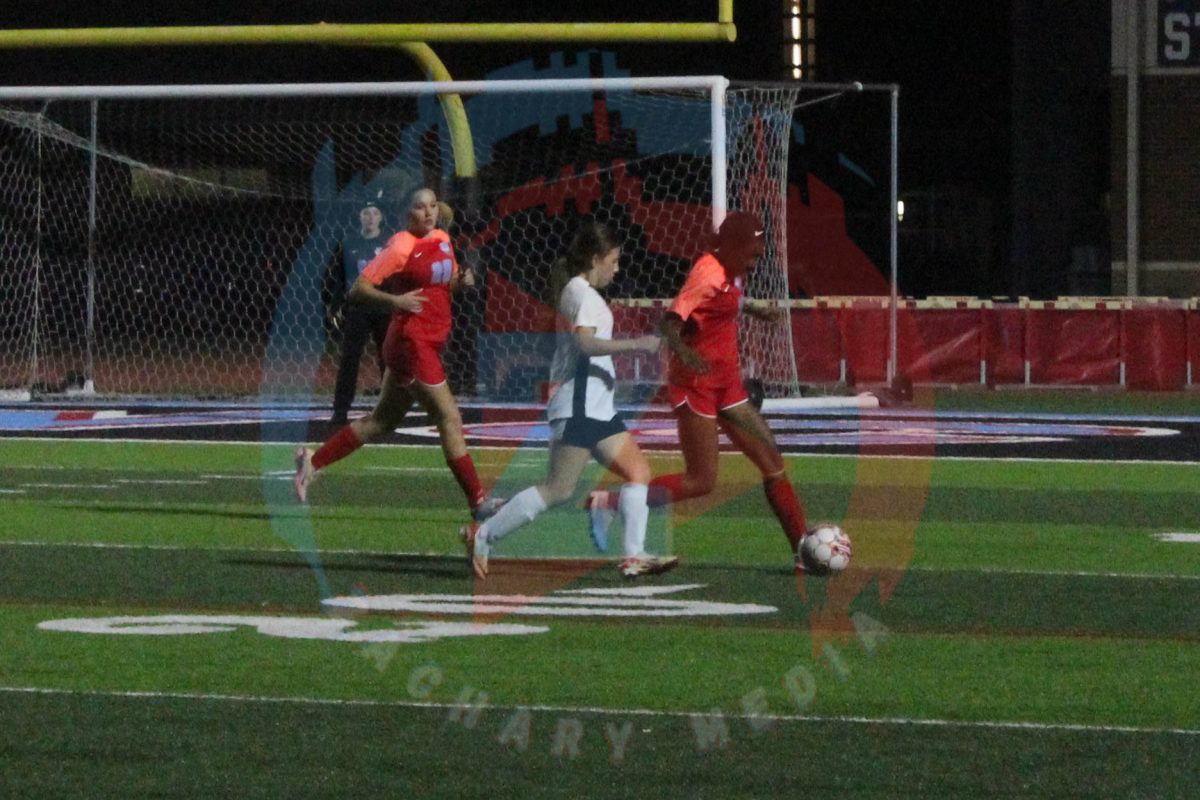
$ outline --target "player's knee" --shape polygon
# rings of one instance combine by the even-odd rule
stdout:
[[[632,465],[627,471],[626,479],[628,483],[641,484],[648,484],[652,478],[652,474],[649,465],[643,462],[643,463]]]
[[[566,487],[553,484],[539,486],[539,491],[543,500],[548,508],[561,505],[569,500],[573,493],[573,487]]]
[[[716,488],[717,476],[715,472],[704,472],[689,474],[687,482],[690,496],[700,496],[709,494]]]
[[[461,430],[463,426],[462,415],[455,406],[450,408],[440,409],[438,413],[439,418],[438,423],[441,428],[452,430]]]

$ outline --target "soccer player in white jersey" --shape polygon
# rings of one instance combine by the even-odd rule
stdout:
[[[597,290],[609,286],[619,268],[620,244],[607,226],[592,221],[583,224],[561,260],[556,263],[553,284],[558,289],[559,338],[551,369],[551,381],[558,384],[546,411],[551,431],[548,475],[544,482],[521,491],[484,523],[472,522],[461,531],[476,577],[486,578],[491,545],[552,507],[570,500],[591,457],[624,480],[617,503],[624,527],[624,557],[618,568],[627,577],[666,572],[679,563],[677,558],[650,555],[644,552],[648,514],[647,487],[651,475],[648,463],[614,408],[615,371],[612,358],[616,353],[657,350],[661,339],[654,335],[618,340],[612,339],[613,315]]]

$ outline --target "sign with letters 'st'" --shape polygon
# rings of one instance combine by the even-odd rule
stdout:
[[[1156,61],[1159,67],[1200,67],[1200,0],[1158,0]]]

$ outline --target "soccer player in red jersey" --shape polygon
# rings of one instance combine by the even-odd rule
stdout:
[[[306,448],[297,449],[294,485],[298,500],[306,503],[309,486],[319,471],[398,427],[415,402],[420,402],[437,426],[447,464],[465,494],[473,516],[486,516],[497,502],[488,500],[466,446],[460,412],[449,388],[440,355],[451,330],[451,293],[461,285],[473,285],[471,272],[461,273],[448,234],[437,227],[441,206],[434,191],[425,187],[412,193],[407,228],[391,237],[383,250],[369,264],[350,289],[350,300],[370,309],[389,310],[392,314],[383,348],[384,372],[380,397],[373,411],[338,430],[314,453]]]
[[[670,352],[666,389],[677,420],[679,436],[686,472],[656,477],[651,481],[648,500],[652,506],[699,497],[714,491],[718,475],[719,431],[723,432],[761,472],[765,495],[787,537],[797,570],[804,569],[797,550],[807,528],[804,511],[786,474],[786,467],[771,431],[749,398],[743,383],[737,340],[737,320],[741,311],[767,319],[777,319],[783,310],[759,301],[746,300],[743,295],[743,278],[764,251],[763,228],[756,215],[736,211],[727,216],[715,237],[715,246],[695,262],[682,288],[665,315],[660,328]],[[612,518],[612,493],[597,491],[588,496],[594,539]]]

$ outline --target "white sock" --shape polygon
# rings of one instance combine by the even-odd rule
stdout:
[[[618,506],[622,519],[624,542],[623,541],[624,552],[627,557],[639,555],[645,552],[646,531],[649,511],[647,504],[648,485],[628,483],[622,486],[619,497]]]
[[[528,487],[506,502],[496,514],[483,523],[477,532],[477,540],[481,537],[486,542],[495,542],[539,516],[547,507],[536,487]]]

